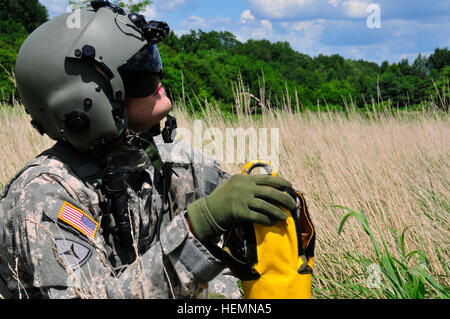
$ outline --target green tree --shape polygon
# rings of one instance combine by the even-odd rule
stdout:
[[[448,112],[450,104],[450,65],[445,65],[442,69],[437,80],[433,83],[428,85],[426,92],[428,96],[432,96],[434,100],[440,108]]]
[[[367,104],[371,105],[372,99],[377,100],[377,78],[371,73],[363,73],[357,77],[356,82],[354,85],[356,93],[356,104],[361,107]]]
[[[4,30],[4,23],[20,23],[25,28],[26,32],[30,33],[36,28],[48,20],[48,13],[46,8],[36,0],[0,0],[0,20],[3,25],[2,34],[6,31],[8,34],[8,30]]]
[[[19,33],[18,38],[14,39],[10,37],[3,34],[0,35],[0,102],[9,102],[13,94],[17,97],[17,92],[15,92],[15,86],[13,78],[13,73],[16,56],[22,42],[26,36],[26,35]],[[22,24],[16,24],[15,26],[23,28]]]
[[[406,76],[411,74],[412,68],[410,67],[408,59],[402,59],[398,64],[401,74]]]
[[[353,87],[346,81],[342,81],[335,79],[321,85],[320,89],[318,91],[319,98],[324,98],[327,104],[336,105],[343,105],[343,100],[344,98],[348,100],[351,96],[355,96],[355,92]]]
[[[445,48],[441,49],[440,48],[436,48],[433,54],[432,53],[428,59],[428,68],[431,70],[436,70],[439,72],[445,67],[450,65],[450,52],[446,46]]]
[[[48,20],[47,9],[36,0],[0,0],[0,100],[5,101],[9,101],[12,95],[17,96],[15,85],[13,80],[14,76],[13,71],[17,54],[21,46],[27,35],[40,25]]]
[[[428,59],[420,54],[419,54],[412,64],[411,69],[412,67],[412,74],[416,76],[417,77],[421,77],[419,78],[424,79],[427,77],[428,71]]]

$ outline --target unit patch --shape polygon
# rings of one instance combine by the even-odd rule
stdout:
[[[64,202],[62,206],[58,215],[58,219],[63,221],[76,229],[89,238],[94,238],[99,225],[99,223],[94,220],[81,210],[75,207],[67,202]]]
[[[59,261],[63,266],[67,266],[73,269],[77,268],[79,266],[83,265],[88,259],[90,255],[91,251],[89,248],[77,242],[71,240],[65,239],[55,239],[56,245],[56,253],[58,256]]]

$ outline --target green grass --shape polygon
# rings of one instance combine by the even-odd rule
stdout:
[[[318,297],[331,298],[338,296],[344,296],[348,298],[370,298],[393,299],[427,299],[431,298],[446,299],[450,298],[450,289],[439,282],[431,273],[428,260],[421,243],[419,249],[408,251],[405,244],[405,235],[412,226],[406,227],[401,233],[394,229],[390,230],[396,242],[395,247],[388,247],[384,238],[380,234],[381,246],[377,241],[375,235],[370,227],[364,211],[358,212],[342,206],[335,205],[336,208],[344,209],[347,213],[342,217],[338,230],[339,236],[343,231],[344,226],[350,217],[356,218],[371,242],[373,249],[373,255],[369,257],[362,255],[358,252],[347,251],[340,261],[353,270],[354,276],[350,276],[347,281],[336,282],[332,279],[320,278],[315,279],[329,282],[336,290],[328,288],[327,291],[316,289],[315,292]],[[436,246],[435,248],[436,253],[439,257],[443,271],[448,277],[448,270],[441,252]],[[396,258],[392,252],[394,248],[400,257]],[[359,273],[361,268],[366,269],[366,273]]]

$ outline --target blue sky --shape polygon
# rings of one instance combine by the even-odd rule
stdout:
[[[398,63],[403,57],[413,61],[419,53],[429,55],[437,47],[450,47],[450,0],[283,0],[154,0],[144,13],[148,18],[166,21],[177,35],[188,33],[191,29],[207,31],[229,31],[236,35],[242,43],[249,39],[267,39],[273,42],[286,40],[297,51],[313,56],[320,54],[332,55],[336,53],[350,59],[362,59],[379,63],[385,60]],[[66,12],[68,0],[40,0],[48,9],[50,17]],[[380,28],[368,28],[375,22],[380,22]],[[373,9],[370,4],[378,5],[379,12]]]

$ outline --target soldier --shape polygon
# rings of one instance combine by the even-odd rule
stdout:
[[[128,14],[106,1],[95,1],[90,8],[80,10],[80,27],[67,27],[68,14],[54,18],[34,31],[23,44],[16,61],[16,81],[21,98],[35,128],[57,141],[55,145],[32,160],[12,178],[0,194],[0,294],[10,297],[35,298],[196,298],[209,285],[210,292],[218,293],[228,298],[240,298],[235,278],[224,273],[225,266],[210,247],[219,243],[221,235],[237,223],[251,221],[268,225],[287,217],[283,211],[269,202],[277,202],[290,208],[296,207],[293,199],[275,188],[289,187],[290,183],[278,177],[230,175],[220,170],[217,164],[179,142],[173,142],[175,121],[169,114],[172,105],[161,84],[162,64],[156,43],[162,40],[169,29],[164,22],[148,21],[138,14]],[[166,126],[160,131],[159,122],[166,117]]]

